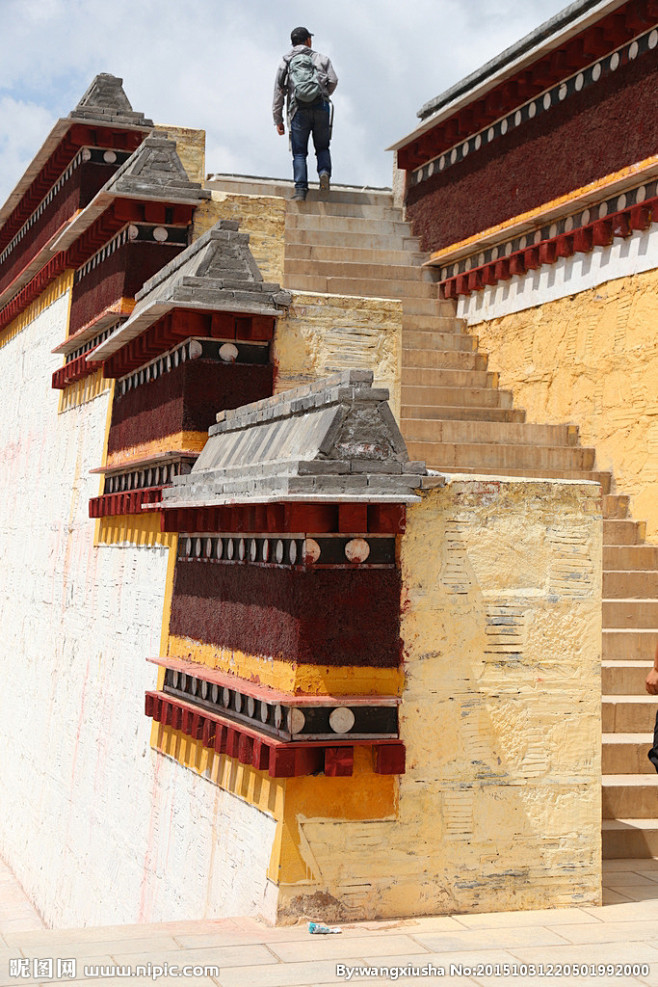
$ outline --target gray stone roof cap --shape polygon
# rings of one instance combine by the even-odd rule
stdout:
[[[232,503],[288,501],[355,502],[416,502],[422,476],[427,473],[424,463],[409,462],[404,441],[388,405],[388,389],[372,388],[373,376],[371,371],[347,370],[318,383],[297,388],[235,410],[219,412],[217,424],[209,429],[209,438],[190,475],[175,478],[173,486],[164,491],[163,508],[213,506]]]
[[[239,232],[238,221],[221,220],[173,259],[148,281],[136,295],[136,305],[130,317],[119,330],[93,351],[93,360],[106,360],[169,311],[176,308],[191,308],[206,311],[224,311],[277,317],[291,305],[292,295],[277,284],[264,282],[249,247],[249,235]]]
[[[123,127],[150,128],[154,126],[153,121],[145,117],[143,113],[133,111],[132,107],[123,89],[123,79],[108,73],[99,73],[94,79],[74,110],[69,115],[69,119],[84,122],[94,122]]]

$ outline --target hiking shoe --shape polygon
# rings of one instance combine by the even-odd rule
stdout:
[[[320,191],[324,193],[328,193],[330,189],[330,177],[328,172],[322,172],[319,177],[319,185]]]
[[[301,189],[295,189],[292,199],[294,201],[305,201],[307,194],[307,190]]]

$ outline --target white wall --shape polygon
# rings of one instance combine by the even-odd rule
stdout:
[[[93,544],[94,522],[88,518],[88,499],[99,492],[99,477],[88,472],[102,462],[109,393],[58,415],[58,392],[51,390],[50,375],[62,362],[50,350],[65,337],[68,298],[64,295],[0,349],[2,392],[0,426],[0,851],[49,925],[57,927],[244,914],[260,910],[275,825],[270,817],[150,749],[150,721],[143,713],[144,690],[155,686],[156,671],[144,658],[159,653],[167,561],[167,548]]]

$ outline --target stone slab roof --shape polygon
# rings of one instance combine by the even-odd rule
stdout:
[[[175,141],[162,134],[148,136],[134,152],[108,180],[92,200],[69,224],[50,246],[50,252],[55,253],[67,249],[109,206],[114,198],[130,198],[182,204],[196,205],[211,197],[211,192],[203,188],[200,183],[190,181],[177,153]]]
[[[134,111],[123,89],[123,79],[107,73],[101,73],[96,76],[76,107],[69,115],[69,119],[86,123],[95,122],[110,126],[149,128],[154,126],[153,121],[145,117],[143,113]]]
[[[147,118],[141,113],[133,111],[123,89],[122,79],[106,73],[97,75],[76,107],[67,117],[59,119],[54,125],[50,133],[19,181],[0,210],[0,227],[20,201],[51,155],[69,131],[73,123],[96,123],[105,126],[123,129],[149,130],[154,126],[153,121]]]
[[[288,501],[353,502],[418,502],[417,490],[427,472],[424,463],[409,462],[405,444],[388,404],[389,390],[372,388],[373,376],[371,371],[346,370],[318,383],[294,389],[232,411],[221,412],[190,475],[175,478],[173,486],[164,492],[163,508],[214,506],[233,503]]]
[[[249,247],[249,236],[238,231],[238,221],[221,220],[176,257],[145,284],[136,297],[137,303],[130,317],[120,329],[93,351],[94,360],[106,360],[169,311],[176,308],[193,308],[205,311],[225,311],[278,317],[291,304],[292,296],[277,284],[264,282]]]

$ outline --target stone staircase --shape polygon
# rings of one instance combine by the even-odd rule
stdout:
[[[594,480],[602,485],[604,514],[602,691],[603,695],[603,847],[604,857],[658,856],[658,776],[645,755],[651,743],[657,701],[645,695],[644,682],[658,639],[658,546],[645,544],[643,525],[628,517],[628,497],[614,493],[612,474],[595,469],[595,449],[580,446],[577,425],[527,424],[524,411],[514,407],[512,393],[498,388],[498,376],[487,369],[488,355],[478,350],[478,341],[455,316],[453,303],[440,300],[430,272],[420,266],[425,258],[387,191],[337,187],[325,201],[312,191],[305,203],[287,202],[284,284],[289,289],[350,295],[401,299],[403,312],[402,388],[401,426],[411,459],[425,460],[430,467],[445,471]],[[291,195],[292,183],[222,178],[211,180],[210,186],[246,194]]]

